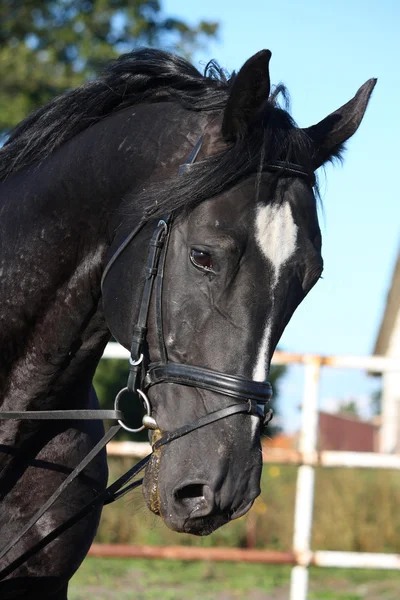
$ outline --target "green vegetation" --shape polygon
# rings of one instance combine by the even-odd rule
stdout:
[[[287,600],[290,580],[290,567],[265,565],[234,563],[189,562],[160,560],[126,559],[100,559],[88,558],[71,582],[69,600],[86,600],[91,597],[97,600],[186,600],[280,600]],[[399,594],[400,576],[398,572],[312,568],[310,576],[310,600],[398,600]]]
[[[297,468],[288,466],[264,465],[262,480],[262,495],[258,498],[249,514],[225,526],[206,538],[177,534],[169,530],[159,518],[150,513],[144,503],[140,488],[121,500],[105,508],[97,538],[98,542],[168,545],[182,544],[187,545],[270,548],[280,550],[290,550],[292,541],[294,500]],[[400,479],[397,472],[377,470],[329,469],[317,469],[314,514],[313,549],[376,552],[398,552],[400,540]],[[130,467],[133,462],[129,459],[114,458],[109,461],[113,479]]]
[[[175,50],[187,56],[217,34],[218,23],[203,21],[190,25],[176,17],[164,15],[160,0],[56,0],[19,0],[0,3],[0,131],[5,131],[14,126],[34,109],[69,88],[75,87],[96,74],[105,62],[138,46],[149,46]]]
[[[89,557],[72,581],[70,589],[70,600],[84,600],[96,590],[96,600],[112,598],[119,599],[151,599],[174,600],[196,599],[209,600],[223,597],[239,599],[247,597],[247,591],[253,589],[261,594],[283,585],[288,579],[290,571],[287,567],[269,570],[265,565],[249,565],[233,563],[189,562],[178,561],[148,560],[93,559]],[[107,595],[107,589],[112,591],[112,595]],[[103,589],[103,595],[99,592]]]

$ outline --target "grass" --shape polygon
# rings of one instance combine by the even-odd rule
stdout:
[[[93,592],[97,590],[96,600],[110,599],[125,600],[125,598],[145,600],[160,598],[164,600],[187,600],[192,599],[213,600],[228,592],[230,598],[244,598],[250,589],[264,594],[284,584],[289,575],[289,568],[275,569],[268,571],[265,566],[227,563],[193,562],[158,560],[100,559],[88,558],[73,579],[70,588],[70,600],[82,600],[93,596]]]
[[[289,592],[290,567],[235,563],[188,562],[163,560],[87,558],[81,568],[71,581],[69,600],[220,600],[267,600],[287,600]],[[399,600],[400,573],[389,571],[332,569],[322,569],[312,568],[310,575],[310,600]]]
[[[160,598],[164,600],[185,600],[193,599],[212,600],[223,597],[221,594],[228,594],[227,597],[238,599],[245,598],[251,589],[264,594],[285,584],[289,575],[289,567],[269,570],[262,565],[154,560],[98,559],[88,558],[81,569],[75,576],[71,584],[70,593],[70,600],[82,600],[94,595],[89,590],[97,590],[96,600],[112,598],[119,600],[127,598],[145,600]]]

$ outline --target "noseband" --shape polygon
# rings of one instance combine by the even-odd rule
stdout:
[[[120,425],[129,431],[137,432],[145,428],[158,429],[157,423],[151,415],[151,406],[146,394],[150,388],[161,383],[171,383],[209,390],[241,401],[206,415],[194,422],[164,435],[152,445],[155,449],[194,430],[229,416],[242,413],[258,417],[263,428],[271,419],[274,414],[268,405],[272,395],[272,389],[269,382],[258,382],[241,376],[219,372],[207,368],[174,362],[169,359],[164,339],[162,309],[162,296],[164,269],[173,219],[173,213],[158,222],[151,238],[145,272],[145,283],[142,296],[138,320],[134,328],[129,361],[130,366],[127,386],[117,396],[114,409],[118,409],[120,397],[123,392],[128,391],[138,394],[145,404],[146,414],[143,418],[143,426],[138,429],[132,429],[119,420]],[[153,293],[155,293],[155,328],[159,360],[146,365],[143,348],[146,343],[150,305]],[[303,177],[314,183],[313,175],[297,164],[276,161],[263,167],[269,171],[279,171],[288,176]],[[124,241],[111,258],[104,271],[101,284],[103,290],[104,282],[112,267],[125,249],[136,236],[146,223],[142,222]],[[202,144],[201,137],[178,172],[182,172],[195,162]]]

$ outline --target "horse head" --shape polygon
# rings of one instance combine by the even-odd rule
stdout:
[[[185,167],[164,184],[164,195],[153,188],[153,208],[143,220],[140,231],[119,251],[121,240],[117,235],[109,253],[114,256],[103,285],[104,312],[112,334],[129,349],[143,300],[148,241],[160,218],[167,222],[154,285],[149,296],[140,356],[144,371],[139,386],[145,386],[154,427],[149,435],[155,450],[146,471],[143,488],[147,505],[174,530],[204,535],[247,512],[260,492],[262,459],[261,436],[269,412],[257,405],[257,391],[267,382],[270,360],[280,337],[297,306],[320,278],[323,266],[314,173],[322,164],[338,155],[346,140],[357,131],[376,80],[368,80],[350,102],[307,130],[298,128],[286,111],[278,107],[270,92],[269,51],[262,51],[250,58],[226,86],[224,107],[211,113],[200,131],[202,139]],[[249,411],[229,411],[231,406],[244,405],[250,398]],[[227,380],[242,391],[232,398]],[[226,418],[206,419],[226,408]],[[183,430],[195,422],[189,433]]]

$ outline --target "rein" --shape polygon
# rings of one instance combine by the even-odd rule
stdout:
[[[258,382],[236,375],[223,373],[206,368],[169,361],[164,339],[162,313],[162,291],[165,263],[173,214],[158,222],[151,238],[145,272],[145,281],[137,324],[134,328],[129,361],[129,373],[127,386],[118,393],[113,410],[1,411],[0,420],[41,420],[82,420],[112,419],[119,423],[111,428],[20,531],[0,552],[0,560],[28,532],[59,497],[66,488],[83,470],[90,462],[122,428],[132,432],[140,431],[146,427],[154,430],[159,428],[151,414],[151,404],[147,397],[148,388],[161,383],[171,383],[206,389],[241,401],[205,415],[194,422],[179,428],[171,432],[167,432],[153,444],[153,451],[200,428],[230,416],[241,413],[259,417],[262,428],[271,420],[273,412],[267,406],[272,395],[271,385],[267,382]],[[151,453],[121,477],[97,495],[79,511],[44,537],[31,548],[0,571],[0,579],[4,578],[66,530],[79,521],[97,506],[111,503],[142,483],[142,479],[129,483],[133,477],[143,470],[153,453]],[[140,396],[146,408],[142,426],[137,429],[129,428],[123,421],[123,414],[118,408],[120,397],[126,390]],[[156,319],[156,336],[160,362],[146,364],[143,349],[146,339],[150,304],[155,293]],[[313,184],[312,175],[297,164],[276,161],[266,166],[266,170],[279,171],[285,175],[305,178]],[[147,222],[143,220],[126,238],[111,258],[104,270],[101,282],[101,290],[113,265]],[[180,169],[179,174],[194,163],[202,145],[201,137]]]

